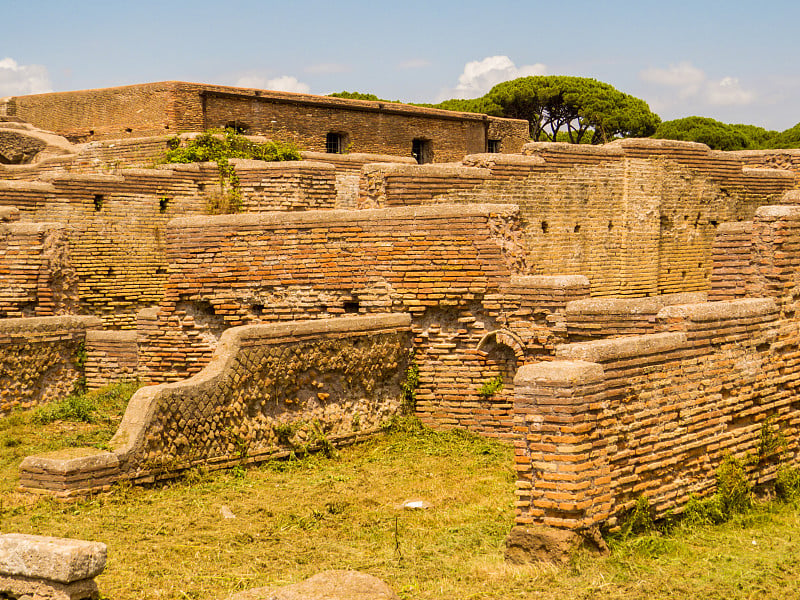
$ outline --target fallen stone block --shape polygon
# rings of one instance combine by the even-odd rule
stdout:
[[[105,544],[72,539],[20,534],[0,534],[0,596],[29,600],[93,600],[100,597],[94,578],[105,569],[107,549]]]

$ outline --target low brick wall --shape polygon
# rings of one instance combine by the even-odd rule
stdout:
[[[706,294],[702,292],[669,294],[642,298],[597,298],[573,301],[567,304],[565,310],[566,328],[570,343],[593,339],[654,333],[657,327],[656,316],[663,307],[669,305],[702,302],[706,301]]]
[[[0,414],[4,414],[16,407],[28,408],[65,397],[84,374],[80,364],[83,353],[83,345],[88,329],[101,327],[101,322],[97,317],[81,316],[61,316],[57,317],[45,317],[0,319]]]
[[[747,463],[753,480],[762,485],[774,479],[779,461],[796,465],[800,430],[800,412],[795,399],[800,377],[793,367],[800,356],[800,343],[796,323],[779,320],[779,308],[771,298],[664,307],[658,317],[663,333],[571,344],[558,347],[555,361],[521,367],[515,381],[516,447],[518,482],[517,525],[539,523],[560,528],[579,529],[601,524],[611,526],[644,495],[659,517],[669,510],[680,510],[692,494],[704,497],[716,489],[715,470],[727,455],[752,458]],[[782,455],[763,453],[761,442],[765,426],[783,434],[788,441]]]
[[[225,331],[207,368],[186,381],[140,388],[133,396],[121,424],[110,444],[111,452],[77,449],[26,457],[20,468],[20,485],[23,489],[44,491],[61,496],[71,496],[108,488],[111,484],[122,479],[143,483],[173,477],[192,466],[203,465],[213,469],[250,464],[303,451],[323,448],[328,444],[344,444],[374,433],[401,410],[401,385],[405,376],[410,346],[410,318],[406,314],[384,315],[237,327]]]

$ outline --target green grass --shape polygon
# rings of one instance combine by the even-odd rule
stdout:
[[[507,565],[502,559],[505,538],[513,523],[514,483],[511,448],[461,431],[437,432],[407,424],[365,443],[338,451],[332,458],[317,456],[265,465],[259,468],[209,474],[194,470],[181,481],[150,489],[121,486],[113,493],[66,505],[4,491],[0,497],[0,530],[100,540],[109,545],[109,565],[97,581],[104,596],[116,600],[148,598],[224,598],[239,589],[297,582],[325,569],[347,568],[365,571],[387,581],[402,598],[426,599],[701,598],[714,599],[789,598],[800,573],[796,543],[800,536],[800,515],[795,504],[759,504],[722,525],[680,525],[665,533],[651,533],[612,540],[613,555],[599,559],[580,554],[568,567]],[[29,428],[42,427],[35,424],[19,425],[21,415],[13,415],[16,425],[0,424],[1,435],[19,435],[21,444],[0,447],[2,458],[25,447]],[[86,427],[85,434],[102,424],[60,422],[67,439],[76,434],[71,426]],[[403,510],[403,501],[423,499],[433,506],[426,510]],[[221,518],[223,505],[236,515],[235,519]]]
[[[117,429],[128,401],[140,384],[125,382],[82,394],[71,395],[61,401],[50,403],[29,411],[16,411],[0,419],[0,492],[11,492],[17,484],[19,462],[27,455],[70,447],[81,447],[88,446],[104,448]]]

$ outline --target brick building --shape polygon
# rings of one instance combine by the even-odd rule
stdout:
[[[399,103],[353,100],[311,95],[180,82],[160,82],[120,87],[11,97],[0,100],[0,116],[13,117],[76,141],[152,136],[230,126],[250,135],[261,135],[295,143],[303,150],[335,153],[352,152],[414,156],[420,163],[460,161],[467,154],[487,152],[518,153],[529,138],[527,121],[419,107]]]

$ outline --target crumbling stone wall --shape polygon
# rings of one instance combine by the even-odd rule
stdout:
[[[58,316],[52,317],[12,318],[0,319],[0,414],[6,414],[15,407],[27,408],[65,397],[83,376],[84,344],[87,330],[100,327],[101,323],[96,317],[82,316]]]
[[[118,431],[109,444],[112,452],[78,449],[27,457],[21,467],[20,486],[30,489],[45,490],[58,495],[69,496],[108,488],[113,482],[125,479],[142,483],[172,477],[198,464],[213,469],[250,464],[299,452],[322,449],[331,444],[345,444],[375,433],[383,424],[401,412],[401,386],[408,362],[410,343],[408,314],[386,314],[371,316],[237,327],[225,331],[208,366],[194,377],[183,382],[143,387],[133,395]]]

